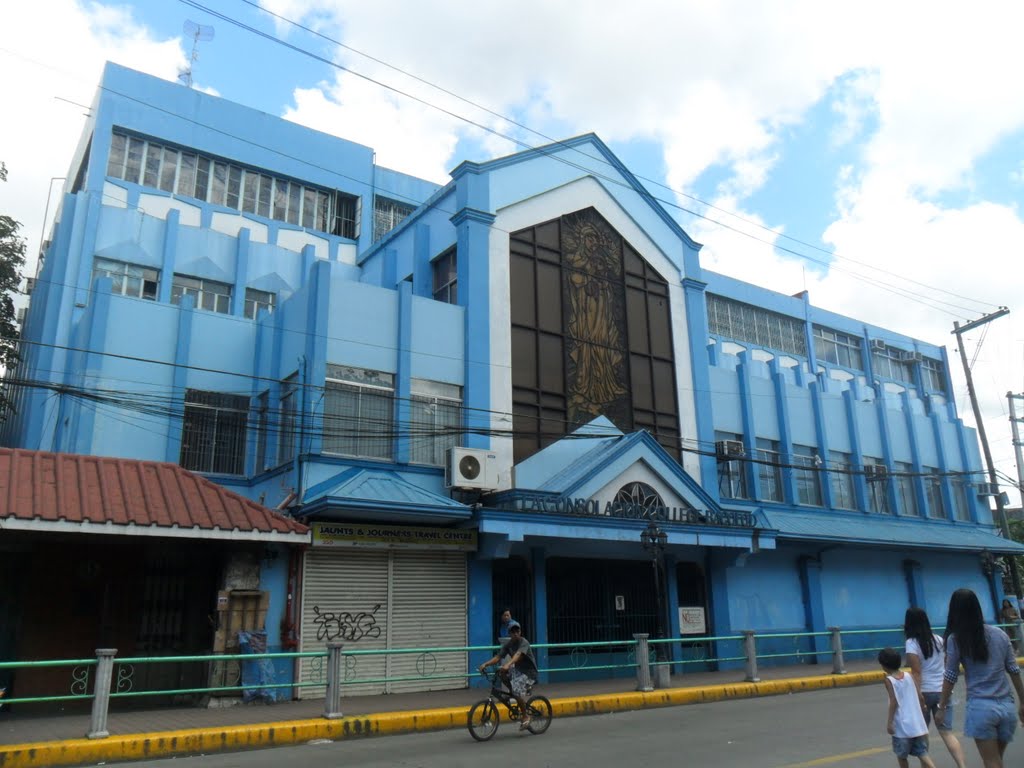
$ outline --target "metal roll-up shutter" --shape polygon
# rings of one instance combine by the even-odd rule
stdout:
[[[395,550],[393,554],[392,573],[391,613],[389,618],[390,648],[414,648],[465,647],[467,643],[467,569],[465,553],[422,550]],[[389,692],[431,691],[466,687],[466,652],[389,654]],[[410,678],[397,682],[393,678]]]
[[[307,550],[305,557],[302,615],[301,651],[324,651],[328,641],[338,640],[344,643],[344,651],[386,649],[388,634],[388,614],[389,552],[382,550],[347,549]],[[342,696],[385,693],[384,682],[358,684],[358,680],[383,680],[386,670],[386,656],[345,657]],[[299,688],[299,698],[321,698],[325,697],[326,665],[321,659],[301,659],[300,683],[317,682],[315,686]]]

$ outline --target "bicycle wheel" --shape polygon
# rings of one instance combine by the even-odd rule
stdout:
[[[478,741],[487,741],[496,733],[499,723],[499,716],[498,709],[491,700],[482,700],[472,706],[467,715],[467,727],[473,738]]]
[[[531,733],[538,735],[544,733],[548,728],[551,722],[552,716],[552,708],[549,700],[543,696],[534,696],[529,699],[526,706],[527,712],[531,720],[528,729]]]

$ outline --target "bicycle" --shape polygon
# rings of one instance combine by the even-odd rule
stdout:
[[[502,703],[507,708],[509,720],[515,722],[521,720],[521,712],[517,702],[510,690],[501,686],[502,681],[498,672],[481,671],[482,675],[489,680],[491,687],[488,697],[474,704],[470,709],[467,716],[467,727],[472,737],[478,741],[486,741],[492,738],[497,731],[500,721],[500,716],[496,701]],[[539,735],[548,730],[552,717],[552,710],[550,701],[545,696],[537,695],[528,698],[526,704],[527,713],[531,720],[526,729],[532,734]]]

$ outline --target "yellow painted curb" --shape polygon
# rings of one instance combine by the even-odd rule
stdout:
[[[467,706],[410,712],[390,712],[328,720],[322,718],[216,728],[204,728],[113,736],[98,740],[81,739],[0,746],[0,768],[38,768],[145,759],[286,745],[321,739],[336,740],[466,727]],[[815,677],[726,684],[694,688],[677,688],[648,692],[628,692],[555,699],[551,702],[554,717],[564,717],[606,713],[810,691],[875,683],[882,679],[881,671]]]

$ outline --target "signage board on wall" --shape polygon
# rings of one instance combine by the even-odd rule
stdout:
[[[477,530],[353,523],[313,522],[312,527],[312,546],[317,547],[350,547],[396,549],[423,549],[473,551],[477,550]]]
[[[701,606],[689,607],[681,606],[678,608],[680,631],[680,635],[692,635],[703,634],[706,632],[705,609]]]

